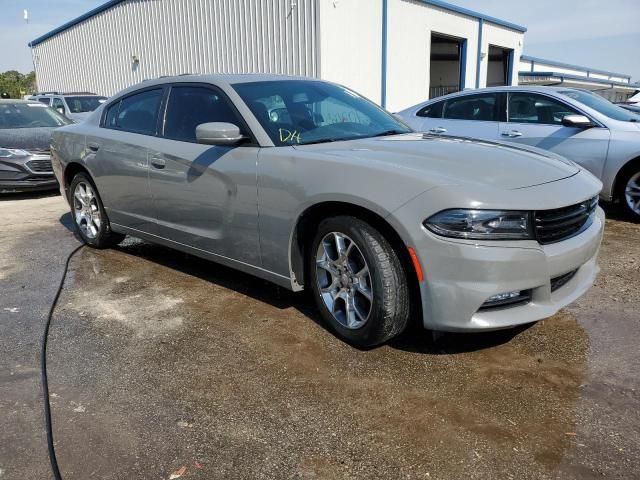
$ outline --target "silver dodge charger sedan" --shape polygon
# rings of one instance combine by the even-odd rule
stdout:
[[[411,319],[420,319],[425,328],[449,331],[477,331],[501,329],[546,318],[587,291],[598,270],[596,262],[605,218],[597,203],[602,183],[571,161],[530,147],[416,133],[387,112],[347,88],[320,80],[268,75],[203,75],[166,78],[143,82],[112,97],[84,122],[56,130],[52,144],[54,170],[69,203],[78,232],[86,244],[101,249],[118,243],[128,234],[242,270],[294,291],[310,288],[325,322],[343,339],[361,348],[379,344],[401,333]]]

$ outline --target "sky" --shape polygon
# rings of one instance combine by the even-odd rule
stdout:
[[[450,0],[450,3],[486,14],[527,27],[524,44],[524,54],[619,73],[631,75],[636,82],[640,80],[640,0]],[[33,69],[28,43],[39,36],[105,2],[107,0],[0,0],[0,71],[14,69],[26,73]],[[29,10],[29,24],[23,20],[23,9]]]

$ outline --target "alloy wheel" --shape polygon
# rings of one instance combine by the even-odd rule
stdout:
[[[316,255],[316,275],[319,292],[326,307],[340,325],[350,329],[357,329],[362,327],[368,320],[372,310],[373,298],[371,275],[368,265],[361,251],[353,240],[342,233],[336,232],[331,232],[324,236],[318,247]]]
[[[640,215],[640,172],[638,172],[629,179],[625,188],[625,199],[630,209],[636,214]]]
[[[97,197],[91,185],[85,182],[79,182],[76,187],[73,193],[73,198],[75,218],[77,225],[85,236],[90,239],[95,239],[98,235],[101,227],[102,221],[100,210]]]

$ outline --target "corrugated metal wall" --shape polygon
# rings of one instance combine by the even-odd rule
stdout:
[[[186,73],[248,73],[255,72],[318,76],[317,13],[317,0],[128,0],[98,14],[34,46],[33,53],[39,91],[88,91],[109,95],[138,82],[163,75]],[[137,66],[131,59],[135,55],[139,60]]]

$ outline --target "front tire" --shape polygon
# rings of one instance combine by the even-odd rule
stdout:
[[[86,245],[100,249],[108,248],[116,245],[125,239],[125,235],[113,232],[110,227],[109,221],[96,188],[94,184],[88,175],[84,173],[78,173],[72,180],[69,191],[69,201],[71,208],[71,213],[76,230]]]
[[[636,222],[640,222],[640,167],[629,171],[622,177],[620,185],[619,198],[621,204],[624,211],[629,218]]]
[[[316,303],[324,320],[339,337],[351,344],[365,348],[381,344],[398,335],[406,328],[409,319],[410,309],[409,289],[405,271],[397,254],[386,238],[370,224],[352,216],[341,216],[325,219],[320,223],[308,255],[308,267],[310,274],[310,283]]]

